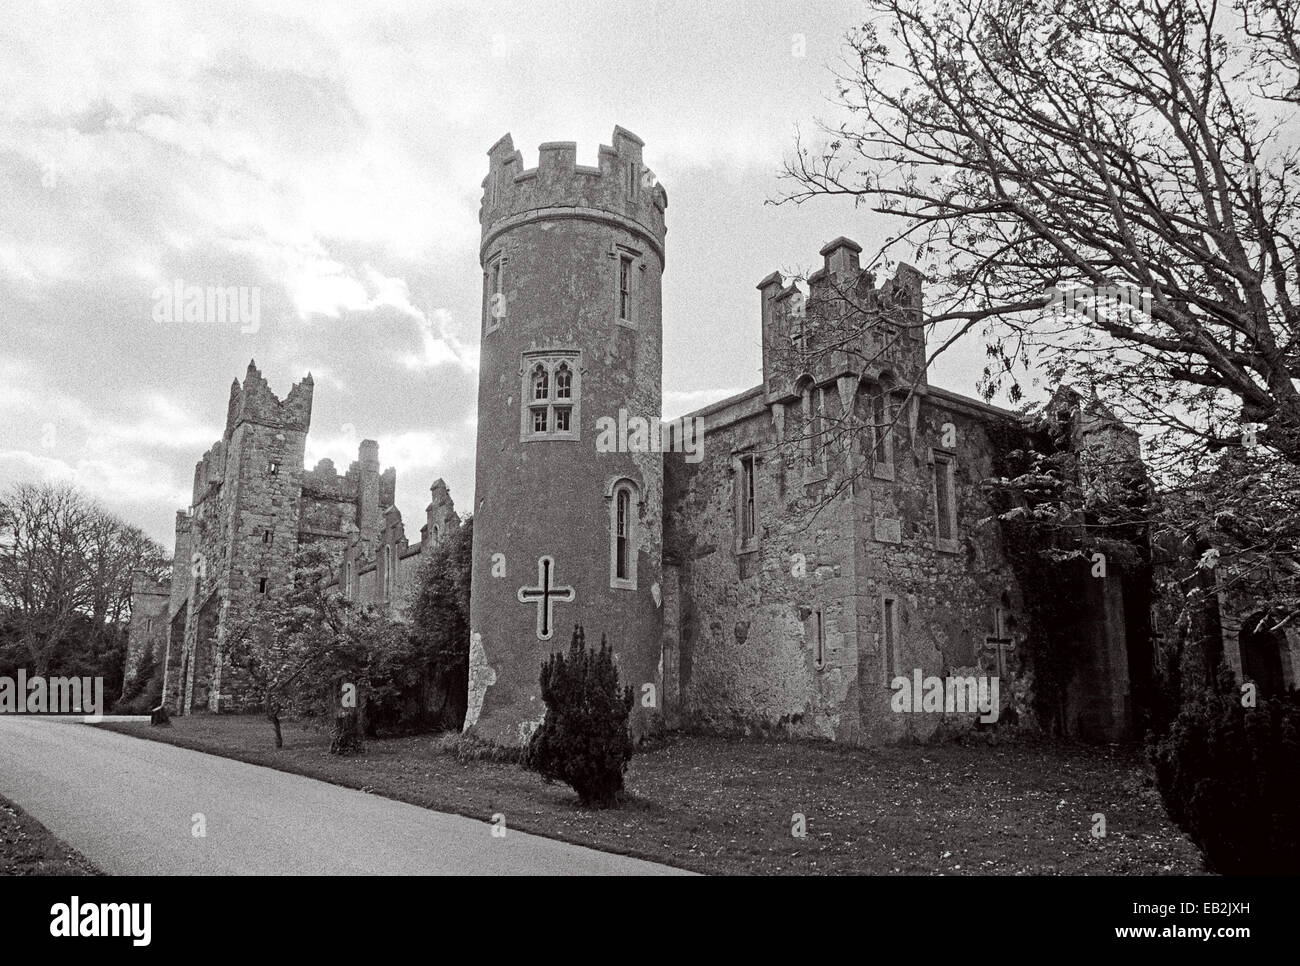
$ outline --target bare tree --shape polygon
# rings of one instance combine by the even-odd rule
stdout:
[[[1240,0],[1234,9],[1184,0],[1000,0],[928,4],[913,0],[870,0],[871,20],[848,37],[848,65],[837,86],[847,119],[824,126],[825,149],[800,144],[785,173],[795,186],[782,201],[801,203],[820,196],[848,196],[900,220],[900,229],[877,257],[905,255],[928,275],[926,325],[942,327],[949,340],[982,326],[991,357],[982,382],[987,399],[1003,388],[1014,402],[1022,398],[1021,375],[1037,360],[1047,379],[1091,386],[1114,411],[1149,431],[1170,461],[1192,466],[1206,451],[1263,444],[1300,464],[1300,269],[1297,153],[1279,135],[1299,99],[1295,0]]]
[[[140,531],[107,513],[70,485],[45,483],[16,485],[0,499],[0,608],[8,619],[35,673],[47,674],[54,650],[79,624],[89,623],[91,635],[104,635],[129,619],[132,574],[139,569],[160,577],[167,571],[163,549]]]

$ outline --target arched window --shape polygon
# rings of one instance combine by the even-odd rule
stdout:
[[[627,579],[629,567],[628,559],[629,539],[630,495],[626,488],[622,488],[617,491],[616,499],[615,552],[615,576],[619,579]]]
[[[636,532],[638,517],[637,499],[638,493],[636,486],[629,480],[619,480],[612,488],[610,495],[610,587],[618,589],[637,589],[637,547]]]
[[[557,368],[555,376],[556,388],[556,399],[567,399],[571,398],[571,380],[572,374],[567,364],[562,362]]]
[[[534,367],[532,382],[534,400],[547,400],[549,396],[549,374],[546,367],[540,363]]]

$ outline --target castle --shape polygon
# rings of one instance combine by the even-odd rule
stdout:
[[[685,722],[720,728],[777,727],[858,744],[931,732],[942,716],[891,714],[892,681],[901,675],[996,674],[1005,698],[1015,692],[1027,592],[1016,576],[981,484],[1009,451],[1027,443],[1027,432],[1013,413],[927,384],[921,275],[907,264],[882,281],[860,266],[860,246],[843,237],[827,244],[806,293],[774,272],[758,283],[763,383],[691,414],[681,425],[703,426],[702,449],[687,455],[668,432],[662,445],[597,445],[596,425],[656,425],[662,402],[662,301],[668,194],[643,165],[641,140],[617,127],[594,167],[578,165],[573,142],[543,143],[537,168],[525,170],[508,134],[491,147],[480,212],[483,285],[472,574],[468,728],[499,742],[525,741],[543,717],[537,671],[548,653],[566,648],[574,624],[611,641],[622,681],[633,686],[635,733]],[[393,505],[394,471],[379,472],[377,446],[368,440],[344,477],[327,462],[301,471],[312,389],[309,375],[280,402],[252,366],[243,387],[233,386],[226,433],[197,467],[192,510],[178,516],[176,566],[169,591],[166,700],[179,711],[226,708],[233,695],[220,667],[221,640],[251,600],[283,579],[296,546],[324,542],[337,557],[344,592],[397,605],[413,559],[454,519],[449,496],[437,483],[420,545],[407,547]],[[1073,633],[1077,672],[1070,684],[1066,727],[1080,736],[1114,739],[1134,728],[1131,673],[1148,662],[1148,603],[1117,568],[1076,588],[1087,614]],[[1073,446],[1137,454],[1136,436],[1107,413],[1062,389],[1050,409]]]
[[[231,386],[224,433],[195,466],[191,507],[177,513],[172,575],[157,584],[137,574],[133,586],[133,611],[127,658],[128,673],[150,646],[163,664],[163,702],[176,712],[232,710],[247,702],[223,659],[226,641],[249,621],[259,599],[275,592],[288,579],[295,554],[303,546],[320,545],[329,552],[341,588],[348,596],[402,613],[423,552],[439,544],[459,522],[444,482],[434,482],[419,544],[409,545],[394,499],[397,473],[391,468],[381,472],[376,441],[362,440],[357,459],[342,476],[327,458],[310,470],[304,468],[305,445],[311,417],[313,383],[310,373],[281,400],[270,389],[255,363],[251,361],[242,386],[237,379]]]

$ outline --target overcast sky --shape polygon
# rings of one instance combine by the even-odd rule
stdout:
[[[328,456],[344,471],[363,437],[379,440],[381,463],[398,467],[397,503],[415,540],[432,480],[444,477],[461,512],[471,509],[480,292],[478,207],[488,148],[507,131],[532,167],[542,141],[577,140],[579,163],[592,164],[617,123],[644,139],[646,161],[669,192],[667,266],[664,276],[665,416],[677,415],[760,382],[758,281],[772,271],[803,272],[819,266],[818,247],[841,234],[872,251],[894,227],[867,211],[822,200],[799,208],[764,205],[784,190],[776,174],[796,135],[832,115],[833,69],[858,12],[850,2],[510,3],[105,3],[5,3],[0,50],[0,487],[21,479],[68,478],[171,548],[174,511],[189,504],[194,463],[221,434],[229,385],[254,358],[279,396],[310,371],[317,385],[307,464]],[[261,295],[259,328],[156,322],[153,292],[180,279],[187,285],[255,286]],[[983,353],[974,338],[932,371],[932,382],[970,395]]]

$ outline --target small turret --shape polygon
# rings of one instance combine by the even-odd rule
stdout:
[[[445,541],[449,534],[459,526],[460,522],[446,484],[441,478],[433,483],[430,489],[432,498],[426,509],[426,523],[421,529],[421,545],[426,549],[438,546]]]
[[[899,263],[894,276],[876,288],[874,273],[860,266],[861,245],[841,235],[821,248],[823,266],[808,277],[806,296],[794,282],[783,286],[781,274],[774,272],[760,282],[764,380],[768,404],[791,398],[799,378],[808,373],[818,385],[843,377],[878,379],[885,373],[896,382],[921,385],[926,381],[921,302],[921,274],[910,265]]]

